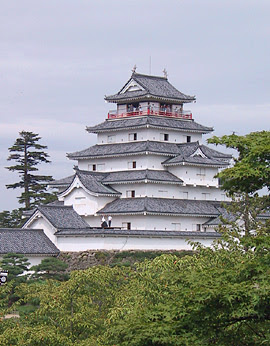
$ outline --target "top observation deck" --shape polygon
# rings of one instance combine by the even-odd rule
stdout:
[[[183,119],[192,120],[192,115],[191,111],[181,111],[183,110],[175,111],[171,111],[156,109],[147,108],[145,109],[135,109],[131,111],[124,112],[120,112],[116,110],[110,110],[108,113],[108,119],[115,119],[128,117],[139,116],[149,116],[149,115],[166,117]]]

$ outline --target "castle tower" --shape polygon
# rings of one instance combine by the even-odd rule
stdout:
[[[145,244],[151,242],[146,235],[153,234],[175,238],[181,234],[192,235],[215,233],[211,226],[220,214],[220,202],[226,200],[224,192],[220,190],[218,180],[215,176],[218,170],[228,166],[231,156],[209,148],[201,143],[202,135],[213,131],[211,127],[204,126],[194,121],[191,111],[185,109],[187,104],[195,101],[195,97],[183,94],[170,84],[167,77],[149,76],[133,72],[130,78],[117,94],[105,97],[105,101],[116,104],[115,110],[109,112],[106,121],[92,127],[87,127],[87,132],[97,134],[97,144],[86,149],[68,154],[68,158],[76,161],[77,165],[74,175],[54,182],[50,185],[59,189],[59,206],[51,206],[51,208],[71,208],[93,230],[100,227],[102,217],[112,217],[112,228],[106,230],[107,234],[116,232],[141,238],[145,236]],[[164,248],[175,248],[164,240]],[[34,223],[30,221],[28,226]],[[82,229],[86,227],[81,224]]]

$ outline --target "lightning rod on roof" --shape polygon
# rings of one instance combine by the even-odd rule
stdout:
[[[149,75],[151,75],[151,55],[149,58]]]

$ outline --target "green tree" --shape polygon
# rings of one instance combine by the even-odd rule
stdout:
[[[19,296],[15,294],[15,290],[18,285],[26,281],[27,277],[28,268],[30,264],[28,260],[25,256],[21,254],[11,253],[6,253],[3,257],[0,263],[0,267],[5,270],[8,270],[8,284],[9,288],[8,293],[8,305],[10,306],[19,299]]]
[[[228,168],[220,172],[218,176],[221,180],[223,189],[231,194],[236,193],[253,193],[265,187],[269,190],[270,188],[270,131],[262,131],[260,132],[253,132],[244,136],[240,136],[233,134],[220,137],[215,136],[208,140],[208,143],[212,143],[218,145],[223,145],[227,148],[237,149],[238,156],[234,158],[234,166]]]
[[[0,213],[0,228],[18,228],[22,225],[25,220],[26,219],[22,219],[22,210],[20,209],[15,209],[11,211],[9,211],[5,210],[1,212]]]
[[[30,269],[35,271],[32,275],[31,277],[35,279],[35,278],[42,279],[52,279],[62,281],[67,280],[69,276],[65,271],[69,265],[64,262],[54,257],[49,257],[51,258],[46,258],[42,260],[40,264],[36,265]]]
[[[10,271],[8,277],[9,281],[12,280],[16,279],[21,278],[21,276],[24,272],[28,271],[29,262],[27,258],[23,255],[21,254],[12,253],[8,253],[4,255],[0,263],[2,268],[2,269]]]
[[[41,138],[36,133],[23,131],[19,133],[20,137],[17,138],[13,146],[9,148],[10,154],[7,161],[15,161],[16,165],[5,167],[10,171],[19,173],[20,181],[13,184],[5,185],[8,189],[12,188],[13,189],[19,188],[24,189],[19,198],[19,203],[24,205],[25,209],[28,210],[40,203],[45,203],[52,198],[52,195],[46,191],[47,183],[52,180],[51,176],[32,174],[38,171],[37,165],[41,163],[50,163],[48,159],[49,155],[44,151],[48,147],[38,143]]]

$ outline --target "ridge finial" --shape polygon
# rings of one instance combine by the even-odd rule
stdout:
[[[166,69],[167,68],[164,68],[163,73],[165,78],[167,79],[168,77],[168,73]]]
[[[136,64],[135,64],[132,70],[132,74],[134,74],[135,73],[137,68]]]

